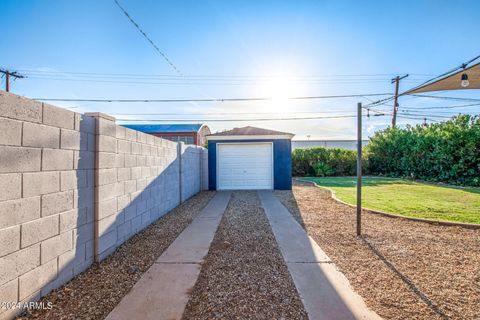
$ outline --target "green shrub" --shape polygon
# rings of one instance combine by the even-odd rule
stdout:
[[[322,162],[318,162],[314,164],[313,168],[317,177],[323,177],[332,175],[334,172],[334,170],[327,164]]]
[[[336,148],[313,147],[315,148],[303,149],[295,149],[292,153],[292,168],[294,176],[313,176],[317,174],[315,166],[320,163],[330,169],[328,175],[344,176],[356,174],[356,152],[354,151]]]
[[[368,160],[370,173],[399,177],[405,177],[430,181],[437,181],[462,185],[480,186],[480,120],[477,116],[461,115],[445,122],[432,124],[425,126],[418,125],[414,127],[410,126],[404,129],[391,128],[375,133],[366,149],[365,155]]]
[[[372,174],[442,182],[459,185],[480,186],[480,120],[478,116],[460,115],[446,122],[425,125],[409,126],[403,129],[397,128],[389,128],[375,133],[370,142],[364,150],[363,159],[363,174]],[[298,176],[322,176],[326,175],[345,176],[352,176],[356,174],[356,151],[333,148],[316,147],[308,149],[297,149],[292,152],[293,175]]]

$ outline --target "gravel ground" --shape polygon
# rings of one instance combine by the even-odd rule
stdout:
[[[363,216],[363,240],[355,237],[355,209],[346,206],[334,201],[326,191],[308,184],[303,184],[296,182],[292,191],[275,191],[276,195],[347,277],[354,288],[365,300],[368,306],[386,319],[480,319],[480,230],[471,230],[458,227],[448,227],[386,217],[365,212]]]
[[[83,273],[47,296],[43,297],[41,301],[48,302],[53,302],[53,309],[49,310],[34,311],[30,314],[23,315],[18,319],[104,319],[108,314],[130,290],[143,274],[203,208],[213,196],[214,192],[201,192],[174,209],[141,232],[131,238],[110,256],[99,264],[95,264]]]
[[[247,191],[243,192],[234,192],[211,246],[198,279],[193,289],[191,298],[183,315],[184,319],[306,319],[307,316],[286,266],[279,250],[273,234],[256,192]]]

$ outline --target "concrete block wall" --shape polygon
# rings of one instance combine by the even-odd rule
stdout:
[[[88,268],[96,260],[100,262],[130,237],[200,190],[205,183],[201,181],[205,150],[176,145],[176,143],[116,125],[115,119],[107,115],[94,113],[84,115],[43,103],[0,91],[0,301],[13,303],[35,301]],[[23,310],[0,308],[0,319],[10,319]]]
[[[209,184],[208,159],[208,149],[204,148],[200,156],[201,158],[201,168],[200,166],[201,174],[201,190],[208,190],[209,188]]]
[[[83,271],[93,262],[94,232],[94,161],[95,145],[94,140],[95,126],[94,119],[74,112],[0,91],[0,302],[24,302],[36,300]],[[10,318],[22,310],[16,309],[6,310],[2,308],[0,312],[0,318]]]
[[[202,155],[208,151],[203,148],[195,146],[187,145],[180,143],[181,149],[180,148],[181,155],[180,157],[181,161],[181,183],[182,201],[184,201],[200,191],[201,189],[201,180],[202,176],[201,167]]]
[[[88,114],[96,118],[98,128],[96,135],[98,168],[95,187],[96,203],[95,257],[100,262],[134,234],[141,230],[173,208],[180,204],[180,167],[177,143],[123,127],[115,124],[115,119],[107,115],[99,114]]]

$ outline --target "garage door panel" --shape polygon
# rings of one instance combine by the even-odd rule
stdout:
[[[218,144],[218,189],[272,189],[273,183],[272,144],[268,143],[254,143],[250,144]]]

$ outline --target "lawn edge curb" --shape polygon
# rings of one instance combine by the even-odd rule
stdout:
[[[362,210],[369,213],[381,215],[392,218],[397,218],[409,220],[426,223],[445,226],[468,228],[469,229],[480,229],[480,224],[465,223],[449,221],[418,218],[400,215],[371,209],[367,208],[362,208]],[[312,181],[304,180],[300,178],[294,178],[295,181],[311,184],[321,189],[326,190],[330,193],[331,198],[337,202],[348,206],[354,208],[357,206],[348,203],[337,198],[335,191],[329,188],[321,186]]]

